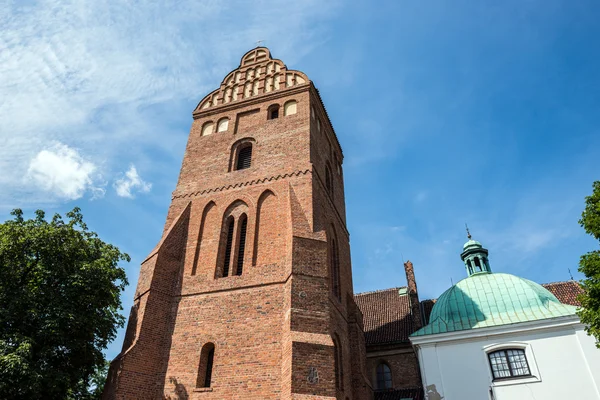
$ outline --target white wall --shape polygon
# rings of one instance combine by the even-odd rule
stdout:
[[[502,333],[470,339],[467,334],[455,340],[427,344],[422,342],[419,353],[423,382],[429,400],[479,400],[490,399],[490,387],[494,393],[494,400],[561,399],[600,399],[598,388],[600,384],[600,350],[595,348],[593,339],[585,334],[579,324],[525,332],[515,333]],[[493,382],[486,351],[489,346],[511,342],[526,344],[528,360],[534,378],[505,380]],[[435,392],[430,385],[435,385]]]

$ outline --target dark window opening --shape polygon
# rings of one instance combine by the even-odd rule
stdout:
[[[471,260],[467,260],[467,264],[469,273],[469,275],[473,274],[473,270],[471,262]]]
[[[213,347],[208,354],[206,368],[204,387],[210,387],[211,383],[214,358],[214,347]]]
[[[340,280],[339,261],[339,255],[335,239],[332,239],[331,248],[331,262],[332,284],[332,290],[337,299],[341,300]]]
[[[234,229],[234,221],[233,217],[229,217],[227,221],[227,235],[226,242],[224,258],[223,271],[222,277],[227,277],[229,273],[229,266],[231,257],[232,245]]]
[[[201,351],[199,367],[196,383],[196,387],[210,387],[212,379],[212,375],[214,358],[214,353],[215,349],[214,344],[210,343],[206,343],[203,347]]]
[[[252,150],[252,146],[250,145],[240,149],[238,155],[236,165],[236,170],[240,170],[249,168],[251,166]]]
[[[386,363],[380,363],[377,367],[376,374],[377,372],[377,389],[381,390],[392,389],[392,378],[391,371],[389,367]]]
[[[476,272],[480,272],[482,271],[481,262],[480,264],[480,259],[477,257],[474,258],[475,268]]]
[[[242,275],[243,268],[244,256],[246,241],[247,221],[247,217],[244,215],[240,218],[241,222],[239,244],[237,262],[237,266],[236,275]]]
[[[488,355],[489,360],[493,375],[494,380],[499,379],[503,379],[515,377],[527,376],[531,375],[524,349],[506,349],[493,352]]]
[[[273,106],[268,109],[268,119],[277,119],[279,116],[279,106]]]

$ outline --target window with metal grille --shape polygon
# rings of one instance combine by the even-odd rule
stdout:
[[[392,376],[391,371],[389,367],[386,363],[383,362],[378,365],[376,370],[377,378],[377,389],[381,390],[392,389]]]
[[[521,349],[505,349],[497,351],[488,354],[489,360],[493,375],[494,380],[510,378],[515,377],[530,376],[531,374],[525,353],[525,350]]]
[[[252,147],[253,146],[249,145],[248,146],[241,148],[239,151],[236,164],[236,170],[239,170],[249,168],[251,165],[252,151]]]
[[[229,273],[229,266],[231,257],[232,245],[234,229],[234,218],[230,216],[227,220],[227,234],[226,241],[222,276],[227,277]]]
[[[240,220],[239,244],[237,260],[237,266],[236,275],[242,275],[245,249],[246,241],[247,222],[247,218],[245,214],[240,217],[239,222]]]
[[[214,361],[214,355],[215,347],[213,343],[207,343],[202,347],[198,372],[196,384],[197,387],[210,387],[212,378],[213,365]]]

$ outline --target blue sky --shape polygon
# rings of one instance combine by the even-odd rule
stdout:
[[[126,268],[131,283],[122,298],[127,313],[131,305],[140,263],[159,240],[180,167],[194,106],[238,65],[240,57],[260,40],[291,68],[304,71],[319,88],[345,154],[344,167],[348,221],[351,237],[355,292],[405,285],[402,259],[414,262],[421,298],[432,298],[466,275],[459,255],[465,239],[464,222],[489,250],[492,270],[513,273],[542,283],[569,279],[569,267],[577,280],[578,256],[598,246],[577,224],[585,196],[600,177],[600,24],[600,4],[595,1],[520,0],[503,2],[450,0],[412,1],[231,1],[44,1],[0,0],[0,190],[0,217],[9,218],[9,210],[18,206],[30,214],[36,209],[63,213],[79,205],[91,229],[133,256]],[[111,359],[119,352],[123,332],[106,352]]]

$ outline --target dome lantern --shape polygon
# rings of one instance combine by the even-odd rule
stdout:
[[[464,244],[462,253],[461,254],[461,258],[465,264],[466,269],[468,276],[484,273],[492,273],[488,259],[488,250],[483,247],[480,242],[473,240],[468,228],[467,226],[467,236],[469,240]]]

